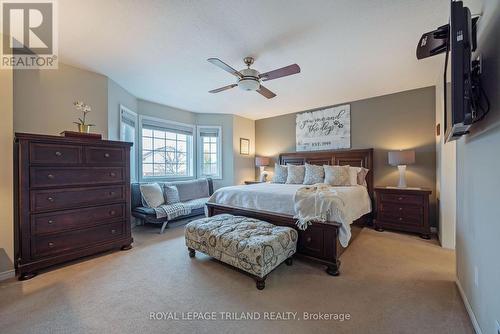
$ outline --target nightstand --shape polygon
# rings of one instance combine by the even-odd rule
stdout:
[[[423,239],[430,239],[431,234],[429,220],[429,197],[432,191],[427,189],[403,188],[375,187],[377,213],[374,222],[374,228],[378,231],[383,231],[385,228],[409,232],[418,233]]]
[[[265,182],[257,181],[244,181],[245,185],[249,185],[254,184],[264,183]]]

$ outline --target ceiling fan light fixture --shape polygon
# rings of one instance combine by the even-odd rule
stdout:
[[[260,82],[254,78],[249,77],[247,78],[243,77],[245,78],[240,79],[238,83],[238,87],[243,90],[248,91],[256,91],[260,86]]]

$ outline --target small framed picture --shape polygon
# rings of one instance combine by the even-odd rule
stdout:
[[[250,140],[245,138],[240,138],[240,154],[243,155],[249,155],[250,153]]]

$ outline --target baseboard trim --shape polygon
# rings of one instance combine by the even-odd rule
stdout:
[[[0,272],[0,281],[6,280],[11,278],[15,277],[15,270],[13,269],[9,270],[3,272]]]
[[[458,278],[458,276],[455,281],[467,311],[467,312],[469,316],[476,334],[482,334],[482,332],[471,306],[463,289]]]

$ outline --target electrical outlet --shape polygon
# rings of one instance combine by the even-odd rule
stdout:
[[[478,267],[476,266],[474,266],[474,284],[477,289],[479,285],[479,274]]]

